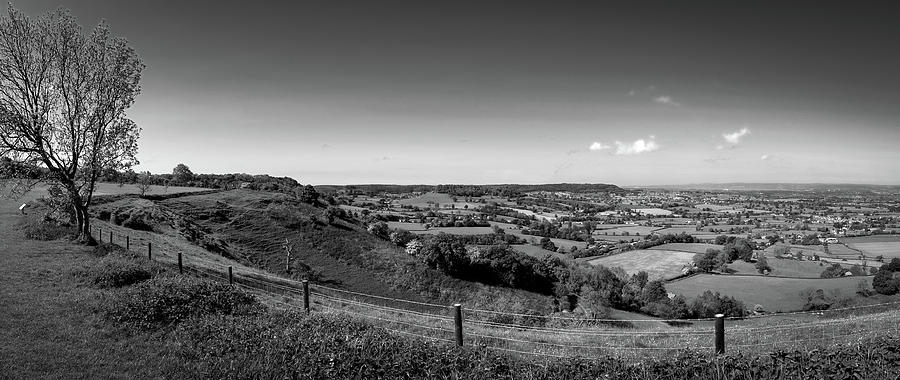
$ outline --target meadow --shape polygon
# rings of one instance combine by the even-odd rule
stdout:
[[[894,235],[874,235],[872,236],[853,238],[842,238],[841,241],[852,249],[858,250],[864,252],[866,256],[872,257],[882,255],[887,262],[891,259],[900,257],[900,236]]]
[[[766,255],[768,265],[773,269],[769,276],[804,278],[820,278],[821,273],[825,270],[828,264],[824,264],[818,261],[812,261],[788,259],[780,259],[770,255]],[[728,268],[734,270],[739,274],[764,276],[757,271],[754,263],[749,263],[739,260],[737,260],[732,263],[728,264]],[[849,269],[849,266],[845,265],[844,266]]]
[[[649,248],[649,249],[654,250],[658,250],[681,251],[693,253],[705,253],[707,250],[712,249],[721,250],[722,246],[714,244],[698,243],[669,243]]]
[[[755,276],[699,274],[667,283],[666,287],[669,292],[681,295],[690,298],[698,296],[707,290],[715,291],[732,296],[741,301],[749,308],[758,304],[763,306],[768,312],[801,310],[806,302],[799,294],[806,288],[822,289],[827,293],[835,291],[844,296],[854,296],[859,282],[863,281],[871,288],[871,277],[848,277],[825,279],[818,278],[811,279],[782,278]]]
[[[640,271],[646,271],[651,280],[658,279],[670,279],[681,275],[683,266],[689,264],[695,253],[676,251],[652,249],[644,250],[627,251],[619,254],[593,259],[587,262],[592,265],[600,265],[611,268],[616,267],[620,267],[630,275],[638,273]]]

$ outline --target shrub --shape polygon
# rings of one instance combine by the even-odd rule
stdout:
[[[105,256],[91,266],[75,272],[76,276],[84,278],[89,284],[101,288],[117,288],[135,284],[149,279],[165,271],[159,264],[135,258],[128,253],[123,252],[121,248],[105,244],[96,247],[94,254]]]
[[[101,311],[109,320],[134,326],[141,329],[152,329],[178,323],[193,317],[211,314],[233,315],[252,314],[261,310],[261,306],[254,296],[226,284],[188,278],[180,277],[176,278],[154,278],[110,295],[110,299],[102,304]]]
[[[33,221],[26,224],[23,229],[24,234],[26,238],[35,240],[48,241],[56,240],[69,237],[74,236],[75,230],[72,226],[62,225],[52,222],[43,222]]]

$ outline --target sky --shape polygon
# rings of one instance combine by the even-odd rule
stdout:
[[[700,183],[757,182],[900,184],[900,33],[891,2],[758,1],[738,2],[418,1],[95,1],[27,0],[12,4],[34,17],[61,6],[69,9],[87,30],[104,18],[114,34],[127,38],[146,64],[141,92],[128,114],[142,129],[136,170],[164,173],[183,162],[196,173],[246,173],[293,177],[302,183],[323,184],[381,183],[416,184],[467,183],[611,183],[626,186]]]

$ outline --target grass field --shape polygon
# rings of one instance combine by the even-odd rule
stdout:
[[[426,230],[416,230],[410,231],[416,234],[429,235],[435,235],[441,233],[445,233],[453,235],[474,235],[489,234],[493,233],[492,227],[436,227]]]
[[[645,236],[656,231],[661,229],[661,227],[639,226],[630,225],[628,226],[620,227],[609,229],[598,230],[594,231],[593,236],[621,236],[627,233],[631,236]]]
[[[849,277],[829,279],[800,279],[751,276],[718,275],[700,274],[666,284],[666,288],[670,292],[691,298],[700,295],[706,290],[717,291],[723,294],[732,296],[743,302],[749,309],[758,304],[762,305],[767,311],[792,311],[801,310],[806,301],[800,297],[800,292],[806,288],[822,289],[828,292],[836,289],[844,296],[854,296],[857,284],[861,281],[865,281],[870,288],[872,278]]]
[[[656,231],[656,233],[663,234],[678,234],[683,233],[691,235],[698,232],[695,227],[691,226],[689,227],[673,227],[661,229]]]
[[[636,250],[590,260],[588,263],[592,265],[601,265],[607,267],[620,267],[627,273],[631,275],[643,270],[647,272],[651,280],[656,279],[667,279],[682,275],[681,268],[692,260],[694,253],[677,251],[655,250]]]
[[[774,254],[777,247],[786,245],[790,248],[791,252],[799,252],[805,255],[811,255],[815,254],[822,255],[824,254],[824,247],[821,245],[812,245],[808,246],[802,245],[789,245],[781,243],[775,243],[777,244],[767,247],[765,250],[766,253]]]
[[[805,278],[819,278],[822,272],[828,264],[820,265],[821,263],[817,261],[804,261],[789,259],[779,259],[767,254],[767,262],[773,270],[771,276]],[[748,263],[741,260],[737,260],[732,263],[728,264],[728,268],[735,270],[737,274],[755,275],[764,276],[756,270],[755,263]],[[848,269],[850,267],[845,265]]]
[[[658,250],[681,251],[693,253],[705,253],[709,249],[717,249],[719,250],[723,247],[715,244],[697,243],[669,243],[650,248],[648,249]]]
[[[880,255],[887,261],[893,258],[900,258],[900,239],[892,241],[885,239],[879,239],[885,241],[875,241],[859,239],[859,240],[853,239],[855,240],[846,239],[844,241],[849,247],[863,252],[868,256],[872,256],[872,257]]]
[[[113,183],[98,183],[94,194],[95,196],[102,195],[135,194],[140,194],[140,192],[136,185],[132,184],[127,184],[121,185]],[[145,194],[148,195],[154,195],[171,194],[193,192],[212,190],[207,188],[171,186],[167,187],[163,186],[152,185]]]

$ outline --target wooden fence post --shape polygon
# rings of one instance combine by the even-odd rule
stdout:
[[[308,280],[302,280],[303,290],[303,296],[304,308],[307,314],[311,313],[310,312],[310,297],[309,284]]]
[[[130,250],[130,236],[128,235],[126,235],[126,250]]]
[[[151,260],[152,262],[152,242],[148,242],[148,260]]]
[[[178,253],[178,262],[179,274],[183,274],[183,266],[182,253],[180,250]]]
[[[102,243],[102,228],[98,227],[98,242],[101,243]]]
[[[454,304],[454,313],[455,335],[455,339],[457,346],[463,346],[463,336],[462,317],[462,313],[461,304]]]
[[[110,231],[109,237],[110,235],[109,242],[110,243],[112,244],[114,241],[114,236],[113,231]]]
[[[228,274],[229,284],[233,284],[233,270],[232,266],[229,266],[228,269]]]
[[[724,354],[725,350],[724,319],[724,314],[715,314],[715,354]]]

